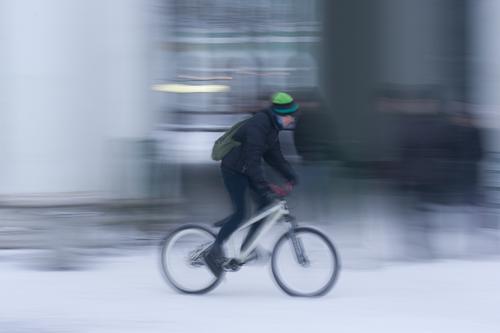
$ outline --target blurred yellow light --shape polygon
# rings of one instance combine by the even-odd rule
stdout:
[[[182,78],[182,79],[206,81],[213,80],[232,80],[232,77],[230,76],[201,76],[183,75],[178,75],[178,78]]]
[[[230,87],[226,85],[197,85],[175,84],[158,84],[152,86],[152,90],[160,92],[179,93],[215,93],[226,92],[230,90]]]

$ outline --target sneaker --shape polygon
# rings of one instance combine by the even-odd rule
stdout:
[[[224,260],[221,248],[218,244],[214,243],[203,255],[205,262],[212,273],[216,278],[220,277],[223,271],[223,269],[222,264]]]

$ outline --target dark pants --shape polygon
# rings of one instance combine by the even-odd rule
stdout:
[[[247,176],[222,167],[221,170],[224,184],[230,196],[234,211],[232,215],[229,216],[220,230],[216,238],[216,242],[220,245],[229,238],[230,235],[239,227],[246,217],[247,208],[245,195],[248,188],[249,188],[253,199],[259,209],[263,207],[267,204],[267,200],[263,195],[259,194],[251,184]],[[260,225],[261,222],[257,222],[252,225],[242,246],[243,249],[256,231]]]

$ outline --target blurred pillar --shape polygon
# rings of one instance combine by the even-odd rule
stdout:
[[[383,145],[379,139],[379,133],[387,130],[388,126],[375,108],[374,101],[377,91],[387,83],[405,88],[411,86],[417,88],[438,86],[460,98],[464,97],[466,77],[464,67],[465,44],[464,40],[465,0],[331,0],[325,2],[322,59],[320,69],[321,84],[326,95],[332,122],[336,122],[336,137],[341,148],[341,158],[348,161],[369,162],[382,160]],[[368,212],[361,219],[366,232],[363,236],[370,245],[379,224],[391,222],[392,216],[379,214],[390,206],[388,197],[383,198],[380,183],[354,178],[351,183],[357,185],[349,188],[359,206],[356,212]],[[367,177],[361,172],[353,174],[353,178]],[[354,166],[368,166],[363,163],[353,163]],[[372,196],[380,199],[373,203]]]
[[[77,1],[55,0],[2,0],[0,4],[0,125],[1,140],[0,195],[16,195],[88,192],[111,196],[111,182],[120,172],[113,167],[113,143],[122,139],[140,140],[150,132],[152,120],[148,99],[149,90],[147,21],[146,10],[148,3],[140,0],[99,0]],[[132,184],[128,196],[141,196],[137,184]]]
[[[325,102],[329,106],[332,117],[338,125],[334,127],[339,133],[333,133],[332,141],[338,137],[343,148],[343,158],[348,159],[363,159],[366,152],[360,144],[362,137],[369,132],[370,121],[366,121],[370,111],[370,96],[373,90],[375,77],[375,20],[374,11],[377,1],[348,0],[332,0],[324,2],[324,27],[320,66],[320,80],[326,98]]]
[[[428,0],[415,1],[411,0],[379,0],[378,12],[378,55],[378,78],[382,82],[405,85],[428,85],[432,84],[450,88],[455,85],[453,81],[458,80],[463,84],[463,78],[457,78],[457,74],[463,73],[463,41],[465,37],[463,29],[464,21],[464,0],[444,0],[440,1]],[[456,66],[462,62],[462,66]]]
[[[500,182],[500,58],[500,42],[498,34],[500,30],[500,2],[496,0],[470,0],[467,5],[470,14],[469,27],[470,35],[468,49],[470,50],[471,66],[471,102],[482,123],[484,148],[485,154],[482,164],[483,170],[482,182],[485,187],[484,205],[489,208],[482,217],[483,225],[500,228],[499,216],[500,200],[500,194],[498,190]],[[482,238],[482,252],[490,246],[497,254],[500,244],[497,236],[489,239]]]
[[[332,0],[325,2],[324,19],[325,23],[321,67],[321,81],[330,105],[332,116],[338,124],[339,135],[346,159],[355,160],[376,160],[379,153],[376,137],[380,119],[374,108],[374,97],[378,88],[387,83],[397,86],[439,86],[446,95],[450,93],[456,98],[464,98],[466,77],[465,64],[465,0],[376,0],[372,1],[352,0]]]
[[[471,66],[471,101],[478,109],[484,121],[484,125],[492,130],[490,136],[486,137],[487,150],[499,153],[500,147],[499,143],[500,137],[497,133],[500,128],[500,42],[498,34],[500,30],[500,2],[495,0],[471,0],[468,4],[468,8],[470,15],[470,26],[469,24],[470,35],[468,49],[470,50]]]

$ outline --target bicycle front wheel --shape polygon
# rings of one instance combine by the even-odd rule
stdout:
[[[287,294],[293,296],[309,297],[322,296],[329,292],[335,283],[340,269],[340,262],[334,246],[330,240],[322,233],[315,229],[307,227],[300,227],[283,235],[276,244],[273,251],[271,265],[273,275],[279,287]]]
[[[183,293],[192,294],[202,294],[208,292],[216,287],[222,279],[222,275],[217,278],[211,272],[204,262],[203,255],[204,251],[214,242],[215,236],[210,230],[202,226],[196,225],[186,225],[176,230],[163,240],[160,249],[160,264],[162,273],[166,281],[176,290]]]

